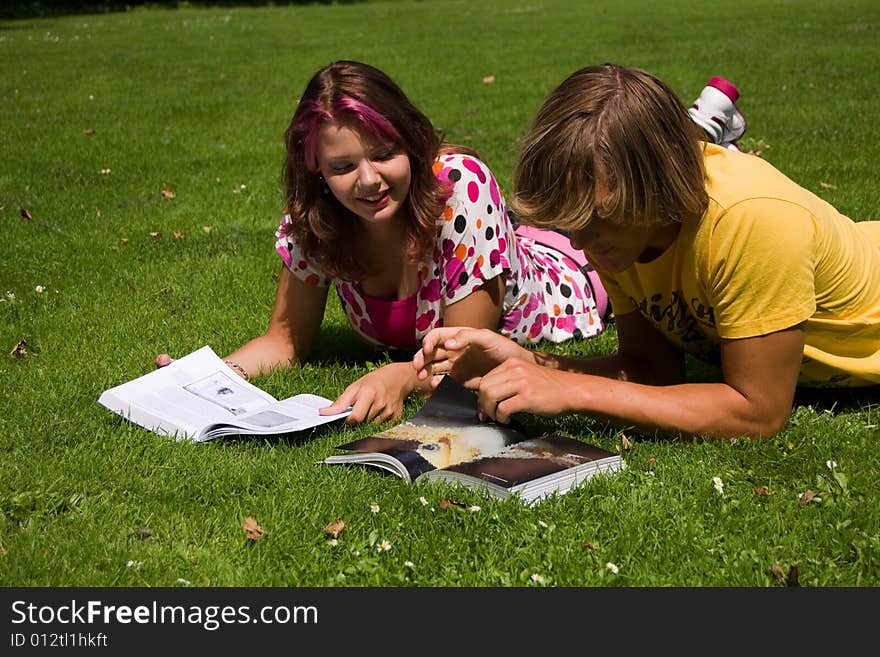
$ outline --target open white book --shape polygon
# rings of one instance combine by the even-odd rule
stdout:
[[[447,376],[442,381],[422,409],[409,420],[379,433],[338,446],[345,453],[328,456],[322,463],[367,465],[393,474],[408,482],[442,480],[482,491],[499,498],[517,496],[528,504],[537,503],[555,494],[563,494],[601,473],[611,475],[626,467],[620,455],[576,439],[555,435],[531,436],[518,426],[478,420],[476,395]]]
[[[331,400],[312,394],[299,394],[281,401],[235,374],[207,345],[196,351],[135,379],[104,391],[97,402],[130,421],[156,433],[198,442],[229,435],[271,435],[291,433],[309,429],[344,418],[350,411],[328,416],[319,415],[318,410],[331,404]]]

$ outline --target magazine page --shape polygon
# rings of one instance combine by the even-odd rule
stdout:
[[[450,466],[442,471],[428,473],[425,478],[440,478],[475,483],[482,481],[494,487],[513,492],[535,489],[539,492],[558,490],[562,491],[586,479],[593,473],[621,462],[619,455],[576,440],[553,435],[530,439],[507,446],[494,454],[489,454]]]
[[[324,461],[329,464],[359,462],[382,467],[379,462],[387,464],[389,457],[400,464],[395,469],[405,479],[413,481],[423,473],[438,469],[448,468],[453,465],[496,453],[506,446],[525,440],[526,436],[517,429],[478,420],[476,395],[449,377],[445,377],[422,408],[409,420],[377,434],[341,445],[339,449],[360,454],[341,457],[333,455]]]
[[[338,414],[323,416],[319,414],[318,410],[331,404],[331,400],[313,394],[301,394],[274,403],[249,414],[237,416],[233,419],[209,425],[202,432],[198,440],[206,440],[226,435],[248,434],[261,435],[271,435],[298,432],[342,419],[351,413],[350,409]]]
[[[196,434],[204,425],[251,413],[276,401],[274,397],[233,373],[208,345],[163,367],[130,381],[106,390],[99,398],[99,403],[109,409],[146,428],[174,434],[172,427],[189,436]]]

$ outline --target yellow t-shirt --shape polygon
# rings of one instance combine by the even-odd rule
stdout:
[[[805,322],[806,339],[799,384],[809,386],[859,386],[880,384],[880,222],[853,222],[821,198],[799,186],[761,158],[708,144],[705,153],[709,206],[699,220],[685,221],[675,242],[659,258],[612,275],[596,267],[606,287],[615,313],[621,315],[637,309],[674,345],[706,361],[718,363],[721,339],[738,339],[768,334]]]

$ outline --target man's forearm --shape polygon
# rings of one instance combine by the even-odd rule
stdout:
[[[568,357],[540,352],[534,352],[534,359],[537,364],[556,370],[585,374],[589,374],[622,381],[628,381],[651,385],[668,385],[683,382],[683,372],[660,371],[647,367],[645,361],[625,356],[619,353],[609,356],[597,357],[585,359]]]

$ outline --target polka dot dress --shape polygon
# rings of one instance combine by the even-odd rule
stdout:
[[[441,156],[434,164],[434,175],[453,184],[452,193],[438,222],[438,238],[433,253],[420,264],[414,327],[411,348],[417,347],[426,332],[443,324],[443,309],[467,296],[496,276],[503,276],[506,288],[500,332],[522,344],[544,341],[559,342],[575,337],[589,337],[601,331],[602,325],[585,273],[566,255],[535,240],[516,236],[495,177],[484,163],[470,156],[451,154]],[[276,234],[276,249],[293,275],[310,284],[327,285],[334,282],[341,304],[352,327],[364,340],[377,346],[386,346],[367,311],[367,305],[355,283],[330,279],[303,258],[298,246],[283,230],[290,219],[286,215]]]

